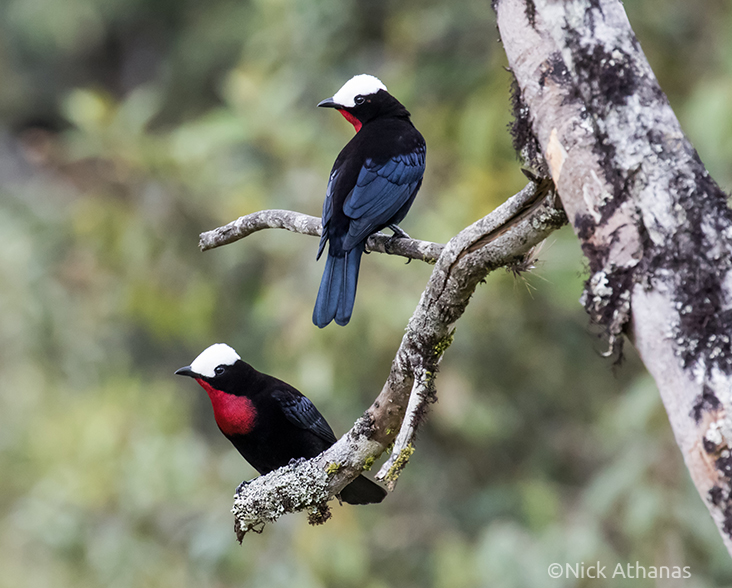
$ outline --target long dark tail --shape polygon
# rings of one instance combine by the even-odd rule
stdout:
[[[381,502],[387,494],[386,490],[372,481],[361,475],[352,482],[341,491],[340,496],[343,501],[350,504],[368,504]]]
[[[329,250],[324,271],[322,278],[313,313],[313,323],[320,328],[327,326],[334,318],[337,325],[345,326],[350,320],[355,300],[361,256],[364,250],[364,244],[360,244],[349,251],[344,252],[341,256],[333,255],[331,250]]]

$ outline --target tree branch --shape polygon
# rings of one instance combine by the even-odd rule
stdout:
[[[504,47],[520,90],[516,105],[530,114],[531,134],[525,142],[538,142],[568,216],[580,241],[592,273],[585,290],[584,304],[592,319],[605,327],[611,346],[621,342],[621,334],[628,333],[658,386],[677,441],[693,479],[732,554],[732,250],[732,219],[725,195],[709,175],[682,130],[647,61],[618,0],[498,0],[494,3]]]
[[[375,461],[397,437],[399,443],[377,477],[386,480],[392,489],[413,450],[414,434],[424,416],[427,404],[435,399],[434,381],[440,359],[452,341],[456,321],[461,317],[477,285],[492,270],[518,261],[553,231],[567,222],[563,210],[556,207],[551,180],[544,179],[530,184],[490,214],[462,231],[445,245],[418,305],[409,322],[387,379],[379,395],[371,406],[336,444],[315,458],[286,466],[252,481],[236,496],[233,508],[237,537],[241,540],[245,533],[255,530],[289,512],[309,510],[311,523],[323,522],[330,516],[326,502]]]
[[[261,230],[273,228],[285,229],[297,233],[320,237],[322,229],[321,219],[301,213],[285,210],[274,209],[256,212],[242,217],[224,226],[199,234],[199,248],[204,251],[232,243]],[[379,232],[369,236],[366,247],[368,251],[390,254],[434,264],[445,247],[441,244],[411,239],[395,238]]]

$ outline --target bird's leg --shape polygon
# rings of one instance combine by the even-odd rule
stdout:
[[[390,242],[395,239],[402,238],[407,239],[411,239],[409,235],[398,226],[398,225],[394,223],[388,225],[388,228],[392,230],[394,234],[390,238]],[[409,259],[405,263],[408,264],[413,260]]]
[[[394,234],[392,235],[392,239],[399,238],[410,239],[410,236],[404,231],[396,224],[388,224],[388,228],[392,230]]]

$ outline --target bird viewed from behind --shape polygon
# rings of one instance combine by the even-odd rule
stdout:
[[[335,108],[355,127],[356,134],[339,154],[331,171],[322,212],[322,234],[317,255],[318,260],[329,242],[327,258],[313,314],[313,323],[322,329],[333,320],[342,327],[350,321],[354,304],[361,257],[369,236],[386,227],[392,228],[395,237],[409,237],[397,226],[407,214],[421,185],[425,167],[426,145],[422,136],[410,121],[410,114],[398,100],[388,93],[385,85],[376,77],[364,74],[352,78],[331,98],[321,101],[317,106]]]
[[[315,457],[337,441],[331,428],[310,400],[293,387],[278,379],[258,371],[248,364],[228,345],[219,342],[205,349],[190,365],[178,369],[174,374],[192,377],[206,390],[211,401],[215,419],[220,429],[245,459],[262,475],[287,464],[294,459]],[[381,503],[387,491],[361,474],[340,492],[340,499],[351,504]]]

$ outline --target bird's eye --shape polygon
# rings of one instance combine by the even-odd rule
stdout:
[[[225,369],[223,365],[222,365],[215,367],[214,371],[216,375],[220,375],[224,373]]]
[[[364,103],[365,101],[365,97],[361,95],[359,95],[354,98],[354,101],[356,105],[360,105]]]

